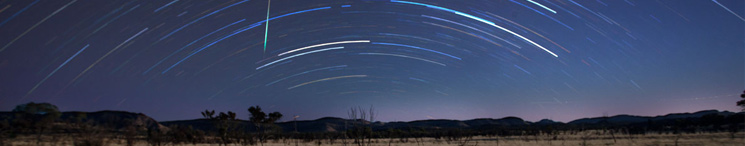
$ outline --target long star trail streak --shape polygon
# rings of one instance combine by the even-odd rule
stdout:
[[[242,0],[244,1],[237,2],[228,6],[225,7],[212,12],[186,24],[169,33],[161,38],[159,39],[162,40],[163,40],[167,38],[173,34],[183,29],[184,28],[189,26],[194,23],[207,17],[217,13],[226,9],[242,3],[249,1],[250,0]]]
[[[185,57],[179,61],[162,72],[160,73],[163,74],[164,74],[182,62],[187,59],[196,54],[213,45],[224,40],[233,36],[239,33],[243,32],[252,28],[256,27],[256,25],[255,25],[251,27],[238,30],[231,34],[214,41],[211,43],[197,50]]]
[[[426,22],[422,22],[425,24],[429,24],[435,26],[441,27],[443,28],[452,30],[463,33],[464,34],[472,36],[476,38],[478,38],[495,45],[501,48],[502,45],[484,37],[467,32],[461,30],[446,26],[433,23]],[[512,49],[506,48],[503,49],[511,50]]]
[[[290,78],[304,74],[305,74],[317,71],[329,69],[340,68],[347,67],[347,65],[341,65],[337,66],[334,66],[321,68],[305,71],[300,73],[285,77],[275,81],[271,82],[267,84],[265,84],[265,86],[269,86],[276,83],[284,80]]]
[[[339,44],[352,43],[368,43],[371,41],[369,40],[357,40],[353,41],[345,41],[333,42],[320,44],[308,46],[292,50],[282,53],[276,56],[280,56],[288,54],[293,52],[300,51],[306,49],[323,46]]]
[[[159,61],[155,64],[142,73],[143,75],[146,74],[157,66],[159,65],[169,58],[176,54],[180,52],[189,46],[209,36],[226,28],[244,21],[247,19],[243,19],[238,21],[237,21],[222,27],[199,38],[191,42],[185,46],[180,48],[174,52],[173,52],[164,58]]]
[[[89,28],[90,28],[96,25],[104,20],[110,16],[122,10],[126,6],[130,3],[126,3],[115,9],[111,11],[105,15],[99,18],[90,25]],[[114,21],[117,17],[119,16],[115,17],[114,16]],[[130,11],[134,9],[131,9],[127,11]],[[125,13],[127,13],[126,11]]]
[[[49,78],[70,61],[87,48],[90,46],[88,45],[86,45],[72,56],[65,61],[55,69],[43,79],[38,83],[30,90],[26,93],[26,95],[21,99],[23,99],[30,95],[34,91]]]
[[[533,75],[531,73],[521,67],[517,65],[515,65],[513,66],[524,72],[530,75]]]
[[[557,7],[562,10],[576,17],[577,18],[581,18],[581,17],[574,13],[558,5],[553,3],[548,0],[544,0],[544,2],[548,3],[556,7]]]
[[[343,49],[345,47],[332,47],[334,48],[329,48],[317,50],[306,52],[290,56],[274,61],[261,66],[256,68],[256,70],[258,70],[265,67],[281,61],[296,57],[304,55],[313,53],[326,51],[339,49]]]
[[[35,28],[39,25],[59,12],[63,10],[69,6],[70,5],[76,2],[78,0],[73,0],[55,11],[37,23],[33,25],[28,29],[25,31],[20,35],[9,42],[4,46],[1,49],[0,47],[0,52],[2,52],[10,46],[19,39]]]
[[[495,23],[485,20],[481,18],[477,17],[457,11],[437,6],[432,5],[413,2],[404,1],[392,0],[392,2],[404,3],[409,4],[418,5],[427,7],[446,11],[450,12],[476,20],[498,28],[509,33],[518,37],[534,45],[547,52],[555,57],[558,57],[558,55],[538,44],[510,30],[495,24]]]
[[[549,8],[539,3],[532,0],[526,0],[529,2],[539,6],[540,7],[545,9],[555,14],[558,13],[552,9]]]
[[[478,31],[492,37],[496,38],[509,44],[513,46],[519,48],[523,48],[518,45],[511,42],[502,38],[487,32],[481,30],[467,25],[456,22],[449,20],[444,19],[432,16],[424,15],[420,15],[423,17],[431,18],[434,19],[451,23],[461,26]]]
[[[74,82],[88,71],[97,64],[109,55],[117,50],[125,44],[138,36],[149,29],[150,28],[145,28],[118,45],[114,48],[95,61],[89,66],[80,73],[68,83],[65,87],[66,87],[73,83]]]
[[[267,40],[268,34],[269,20],[270,12],[270,8],[271,0],[268,0],[267,11],[266,19],[265,30],[263,51],[265,54],[266,50]]]
[[[356,78],[367,77],[367,75],[350,75],[346,76],[342,76],[326,78],[312,81],[299,84],[288,88],[288,90],[291,89],[299,87],[310,84],[318,82],[326,81],[331,80],[333,80],[347,78]]]
[[[448,54],[433,50],[414,46],[400,44],[388,43],[374,42],[370,44],[374,44],[387,45],[393,46],[396,46],[412,48],[416,49],[421,50],[427,51],[439,54],[447,56],[458,60],[462,60],[461,58],[453,56],[453,55]]]
[[[526,5],[521,3],[514,0],[509,0],[512,2],[517,4],[534,11],[535,12],[548,18],[562,25],[571,30],[573,30],[575,29],[571,27],[556,19],[543,13],[544,12],[541,12]]]
[[[276,19],[292,15],[297,14],[308,12],[319,10],[329,9],[332,7],[319,7],[321,8],[317,8],[305,10],[295,12],[282,15],[270,18],[270,19],[263,20],[253,24],[251,25],[261,25],[261,24],[266,22],[267,21]]]
[[[533,33],[540,37],[545,39],[555,45],[562,49],[568,53],[570,53],[572,52],[557,43],[538,33],[528,28],[508,19],[504,18],[500,16],[489,13],[486,13],[493,16],[494,16],[498,18],[506,21],[520,27]]]
[[[300,11],[286,14],[270,18],[270,19],[260,21],[245,27],[243,28],[247,28],[249,29],[258,26],[262,25],[263,23],[267,21],[276,19],[292,15],[297,14],[313,11],[320,10],[329,9],[332,7],[319,7],[321,8],[317,8],[305,10]]]
[[[731,10],[720,3],[716,0],[711,0],[715,3],[726,10],[740,19],[740,20],[745,21],[745,18],[742,17]]]
[[[26,6],[19,11],[15,13],[8,18],[1,22],[0,23],[0,27],[4,25],[6,23],[14,18],[18,15],[26,10],[41,0],[35,0],[35,1]],[[10,6],[9,4],[7,7],[6,7],[2,10],[0,10],[0,12],[1,12]]]
[[[175,3],[179,1],[180,0],[174,0],[170,2],[165,5],[160,7],[153,11],[154,13],[159,11]]]
[[[427,81],[422,79],[411,77],[409,77],[409,79],[422,82],[426,83],[430,83]]]
[[[136,5],[128,10],[116,16],[99,27],[92,32],[85,36],[84,38],[87,38],[94,34],[95,34],[99,31],[107,26],[112,22],[116,21],[117,20],[121,17],[138,8],[141,5]]]
[[[389,56],[400,57],[413,59],[427,62],[443,66],[447,66],[445,64],[429,60],[421,58],[409,56],[397,54],[381,53],[358,53],[361,55],[378,55]]]
[[[596,16],[602,18],[600,19],[604,19],[606,21],[608,21],[604,18],[599,14],[594,11],[593,11],[588,8],[587,8],[580,4],[572,0],[567,0],[570,2],[580,7]]]
[[[319,10],[328,9],[331,7],[320,7],[322,8],[317,8],[306,10],[291,13],[271,18],[271,19],[261,21],[248,26],[235,31],[234,32],[234,33],[228,36],[211,43],[204,47],[189,55],[185,58],[179,61],[175,64],[171,66],[167,69],[160,73],[164,74],[170,70],[174,67],[179,64],[193,55],[210,46],[225,39],[234,35],[248,30],[258,26],[262,24],[265,21],[276,19],[291,15],[307,12]]]

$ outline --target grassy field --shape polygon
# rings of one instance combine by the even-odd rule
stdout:
[[[607,145],[630,146],[636,145],[641,146],[699,146],[703,145],[722,146],[740,146],[745,145],[745,133],[741,132],[734,135],[725,132],[719,133],[677,134],[657,134],[635,135],[615,135],[605,134],[594,131],[587,131],[582,133],[570,134],[527,136],[488,137],[482,136],[467,138],[463,138],[459,140],[449,140],[429,138],[409,138],[407,142],[404,142],[399,139],[372,139],[368,145],[375,146],[436,146],[440,145],[445,146],[458,145],[481,146],[519,146],[542,145],[570,146],[593,145]],[[325,140],[317,140],[306,142],[300,140],[286,139],[284,140],[271,140],[263,144],[265,146],[276,146],[293,145],[308,146],[323,145],[332,146],[357,145],[350,142],[353,140],[345,140],[337,139],[333,141]],[[51,137],[45,137],[42,145],[73,145],[72,138],[60,136],[55,139]],[[33,141],[36,137],[18,137],[18,138],[7,140],[8,144],[15,146],[32,145],[37,145]],[[104,145],[119,146],[125,146],[126,142],[122,140],[103,140]],[[135,145],[150,145],[145,140],[135,141]],[[196,144],[196,146],[204,146],[219,145],[218,144]],[[179,145],[195,145],[193,144],[176,144]],[[242,145],[234,143],[229,145]],[[169,143],[163,145],[175,145]]]

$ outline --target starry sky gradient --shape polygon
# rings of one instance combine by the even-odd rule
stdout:
[[[144,113],[160,121],[201,118],[199,112],[208,109],[237,112],[240,119],[246,119],[248,106],[260,105],[267,111],[278,111],[290,117],[300,115],[300,119],[314,119],[327,116],[345,117],[349,107],[374,105],[380,121],[404,121],[426,119],[451,119],[496,118],[515,116],[534,121],[546,118],[564,122],[578,118],[618,114],[651,115],[712,109],[737,111],[737,96],[745,87],[745,0],[557,0],[441,1],[305,0],[301,1],[277,0],[223,0],[213,1],[191,0],[129,0],[125,1],[73,0],[1,0],[0,5],[0,87],[0,110],[10,110],[16,105],[32,101],[53,103],[65,111],[121,110]]]

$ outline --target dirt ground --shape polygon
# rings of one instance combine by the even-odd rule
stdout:
[[[371,140],[370,146],[454,146],[464,144],[470,146],[531,146],[536,145],[575,146],[590,145],[594,146],[603,145],[632,146],[672,146],[676,145],[681,146],[702,146],[706,145],[719,146],[741,146],[745,145],[745,133],[741,132],[734,135],[725,132],[719,133],[678,134],[657,134],[635,135],[614,135],[586,132],[585,133],[552,135],[524,136],[486,137],[485,136],[473,137],[469,140],[446,141],[441,139],[437,140],[433,138],[418,138],[420,139],[409,138],[407,142],[402,142],[398,139],[375,139]],[[338,139],[332,142],[325,140],[318,140],[310,142],[305,142],[290,139],[286,140],[270,141],[262,145],[267,146],[294,146],[296,141],[298,146],[315,146],[319,145],[328,146],[342,146],[346,145],[353,146],[350,140],[342,140]],[[36,145],[34,142],[29,142],[32,138],[18,138],[7,141],[14,146]],[[41,145],[72,145],[72,140],[59,140],[54,143],[45,142]],[[124,146],[126,142],[119,140],[107,140],[104,145],[117,146]],[[145,146],[149,144],[144,141],[138,141],[136,145]],[[219,144],[197,144],[195,146],[216,146]],[[239,146],[242,144],[229,144]],[[179,144],[182,145],[194,145],[192,144]]]

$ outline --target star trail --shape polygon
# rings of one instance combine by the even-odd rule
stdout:
[[[235,111],[240,115],[246,115],[246,107],[260,105],[268,110],[314,119],[329,116],[344,117],[349,107],[374,105],[381,121],[403,121],[435,118],[453,119],[496,118],[515,116],[533,121],[546,118],[561,121],[607,114],[651,115],[712,109],[737,111],[736,97],[745,87],[745,18],[745,2],[737,0],[700,0],[684,1],[662,0],[503,0],[495,1],[353,0],[347,1],[313,0],[294,1],[280,0],[231,0],[219,1],[175,0],[142,1],[46,0],[0,1],[0,108],[7,110],[18,104],[29,102],[50,102],[67,111],[121,110],[145,113],[160,121],[200,118],[199,110]]]

